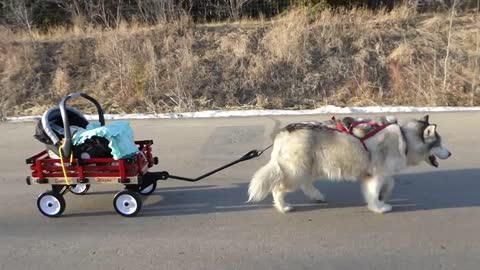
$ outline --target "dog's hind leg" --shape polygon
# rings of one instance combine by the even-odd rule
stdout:
[[[314,186],[312,182],[307,182],[309,183],[305,183],[300,186],[301,189],[306,196],[312,200],[318,202],[326,202],[326,197]]]
[[[379,196],[379,200],[385,202],[388,200],[393,190],[395,184],[394,179],[393,177],[389,176],[388,176],[384,178],[384,182],[381,189]]]
[[[363,178],[362,189],[365,200],[366,200],[368,209],[374,212],[379,213],[383,213],[388,212],[392,210],[392,206],[383,202],[379,200],[380,194],[384,181],[382,177],[378,176],[368,176]]]
[[[274,201],[274,205],[276,209],[282,213],[292,212],[290,211],[294,210],[293,206],[285,202],[284,198],[287,192],[287,191],[281,184],[276,186],[272,189],[272,193]]]

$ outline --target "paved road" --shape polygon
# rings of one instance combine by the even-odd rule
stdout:
[[[266,160],[269,154],[259,159],[246,162],[197,183],[187,183],[173,180],[161,182],[158,191],[145,199],[141,215],[135,218],[122,218],[113,211],[112,198],[121,186],[96,186],[85,196],[66,195],[67,209],[61,218],[51,219],[41,216],[36,207],[36,197],[47,187],[26,185],[24,179],[28,172],[24,159],[43,148],[33,137],[34,123],[0,124],[0,270],[37,269],[294,269],[480,269],[480,167],[478,135],[480,131],[478,123],[479,113],[431,114],[453,156],[436,169],[424,165],[404,172],[397,177],[397,187],[391,200],[395,211],[387,215],[372,214],[364,206],[357,183],[317,183],[318,187],[329,197],[327,204],[312,204],[298,192],[286,197],[297,206],[297,211],[286,215],[279,214],[271,208],[271,197],[258,204],[245,204],[248,179]],[[237,158],[252,148],[258,148],[270,143],[269,135],[274,124],[273,117],[220,119],[132,121],[136,139],[155,139],[154,150],[160,160],[159,169],[186,176],[196,176],[211,168]],[[279,117],[283,124],[301,120],[326,119],[327,115],[301,117]],[[403,114],[401,118],[417,116]]]

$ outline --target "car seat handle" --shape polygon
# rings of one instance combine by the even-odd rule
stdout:
[[[66,102],[70,99],[75,98],[82,97],[92,102],[96,107],[99,119],[101,126],[105,126],[104,112],[100,104],[92,97],[87,94],[83,93],[73,93],[64,97],[61,101],[59,105],[63,123],[64,127],[64,135],[65,141],[62,150],[63,156],[68,157],[72,148],[72,138],[70,130],[70,126],[66,109]]]

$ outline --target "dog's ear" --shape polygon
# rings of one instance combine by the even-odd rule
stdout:
[[[430,138],[435,136],[436,129],[436,125],[434,124],[430,125],[428,125],[425,129],[423,135],[424,138]]]
[[[425,115],[422,119],[421,117],[421,121],[426,122],[424,123],[429,124],[429,115]]]

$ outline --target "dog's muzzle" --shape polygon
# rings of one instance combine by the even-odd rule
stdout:
[[[436,147],[432,149],[428,158],[429,164],[435,167],[438,167],[439,165],[439,164],[436,158],[437,157],[441,159],[446,159],[450,157],[452,153],[445,148],[441,147]]]

